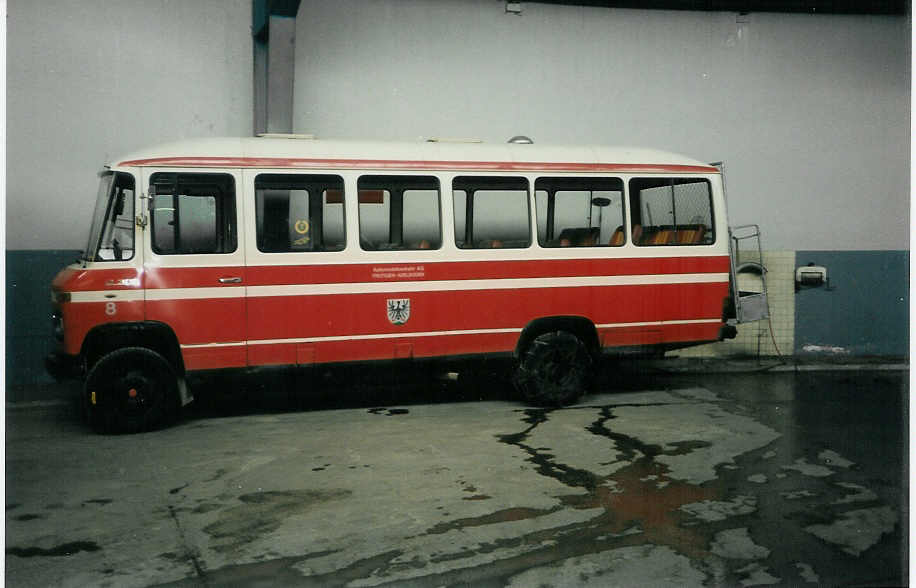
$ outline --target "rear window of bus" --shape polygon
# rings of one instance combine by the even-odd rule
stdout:
[[[708,180],[700,178],[636,178],[629,181],[632,228],[632,239],[637,246],[691,245],[707,245],[715,242],[711,188]]]

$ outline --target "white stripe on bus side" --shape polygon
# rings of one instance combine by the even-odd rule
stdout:
[[[526,289],[576,287],[678,284],[703,283],[728,283],[728,273],[702,273],[700,274],[674,274],[627,276],[592,276],[549,278],[519,278],[480,280],[457,280],[402,282],[382,282],[254,286],[248,288],[248,297],[292,296],[405,292],[459,291],[476,290]]]
[[[210,287],[188,288],[152,289],[146,289],[146,300],[151,301],[174,300],[183,299],[207,299],[230,298],[240,298],[245,296],[246,290],[245,286],[234,286],[232,287]]]
[[[698,273],[694,274],[673,274],[610,276],[590,276],[543,278],[513,278],[505,279],[346,283],[255,286],[247,287],[247,297],[305,296],[349,294],[487,290],[621,286],[708,283],[728,283],[728,273]],[[191,288],[147,289],[145,293],[146,300],[153,301],[192,299],[238,298],[246,296],[246,287],[202,287]],[[136,301],[144,299],[144,291],[133,290],[129,291],[117,291],[116,296],[111,299],[112,292],[102,291],[76,292],[72,294],[72,302]]]
[[[676,325],[697,324],[706,324],[719,323],[723,322],[722,319],[693,319],[689,320],[675,320],[661,321],[639,322],[627,323],[601,324],[595,325],[598,329],[609,328],[624,328],[631,327],[654,326]]]
[[[135,302],[144,300],[144,290],[118,290],[116,291],[97,291],[75,292],[71,292],[71,302],[77,303],[94,302]]]
[[[249,345],[288,344],[331,342],[337,341],[366,340],[393,338],[406,338],[492,334],[521,333],[523,329],[519,328],[504,328],[500,329],[487,329],[417,332],[389,333],[358,335],[349,335],[303,338],[298,338],[259,340],[229,343],[191,344],[184,344],[180,346],[185,349],[225,347]],[[694,320],[681,320],[623,323],[603,324],[595,325],[598,329],[621,328],[645,326],[654,326],[722,323],[721,319],[696,319]]]

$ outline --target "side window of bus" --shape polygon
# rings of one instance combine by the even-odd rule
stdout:
[[[544,247],[622,246],[624,242],[623,181],[618,178],[590,178],[546,177],[537,179],[535,183],[535,201],[537,213],[539,244]]]
[[[256,239],[258,250],[267,253],[315,251],[341,251],[345,244],[344,217],[344,182],[338,175],[259,174],[255,179],[256,229]]]
[[[155,173],[151,178],[150,192],[152,196],[151,211],[152,247],[156,254],[214,254],[234,252],[237,248],[235,194],[233,177],[228,174],[206,173]]]
[[[376,176],[361,176],[358,181],[360,243],[363,250],[404,250],[437,249],[441,246],[440,188],[438,178],[430,176],[409,176],[380,175]]]
[[[680,245],[704,245],[715,243],[711,190],[709,180],[692,178],[637,178],[629,181],[632,227],[632,238],[635,244],[642,246]]]
[[[114,185],[110,189],[110,196],[105,209],[102,230],[93,261],[124,261],[132,259],[134,255],[134,189],[135,185],[133,176],[123,172],[113,173],[109,181],[113,181]]]
[[[453,180],[453,191],[456,246],[465,249],[494,248],[525,248],[531,245],[529,199],[529,185],[527,179],[518,177],[460,176]]]

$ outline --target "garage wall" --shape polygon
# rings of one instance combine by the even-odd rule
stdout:
[[[101,0],[12,0],[8,2],[7,77],[7,248],[12,249],[83,249],[97,186],[97,172],[111,158],[151,144],[198,136],[251,135],[252,126],[252,57],[250,0],[123,0],[116,2]]]
[[[49,287],[51,276],[85,247],[98,179],[96,174],[110,158],[150,144],[188,137],[252,134],[252,57],[250,0],[120,0],[116,2],[100,0],[9,0],[7,29],[6,306],[6,379],[9,397],[16,397],[11,384],[32,384],[49,381],[43,370],[43,356],[51,349]]]
[[[490,0],[379,0],[374,2],[302,0],[297,21],[294,126],[297,131],[332,136],[383,138],[472,137],[499,142],[523,133],[542,143],[597,143],[648,146],[679,152],[705,161],[726,161],[731,219],[736,224],[760,222],[769,250],[899,250],[908,247],[909,141],[909,23],[906,17],[751,13],[739,19],[735,13],[636,10],[549,5],[523,1],[521,16],[505,13],[505,2]]]

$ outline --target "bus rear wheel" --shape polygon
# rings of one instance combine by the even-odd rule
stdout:
[[[163,356],[147,348],[130,347],[117,350],[102,356],[90,371],[86,380],[85,395],[85,404],[90,425],[99,432],[122,433],[135,433],[155,428],[171,421],[178,413],[178,380],[170,364]]]
[[[515,384],[525,401],[540,406],[562,406],[574,402],[588,387],[592,379],[592,363],[591,358],[583,342],[575,335],[566,331],[556,331],[541,334],[533,340],[523,353],[516,373]]]

